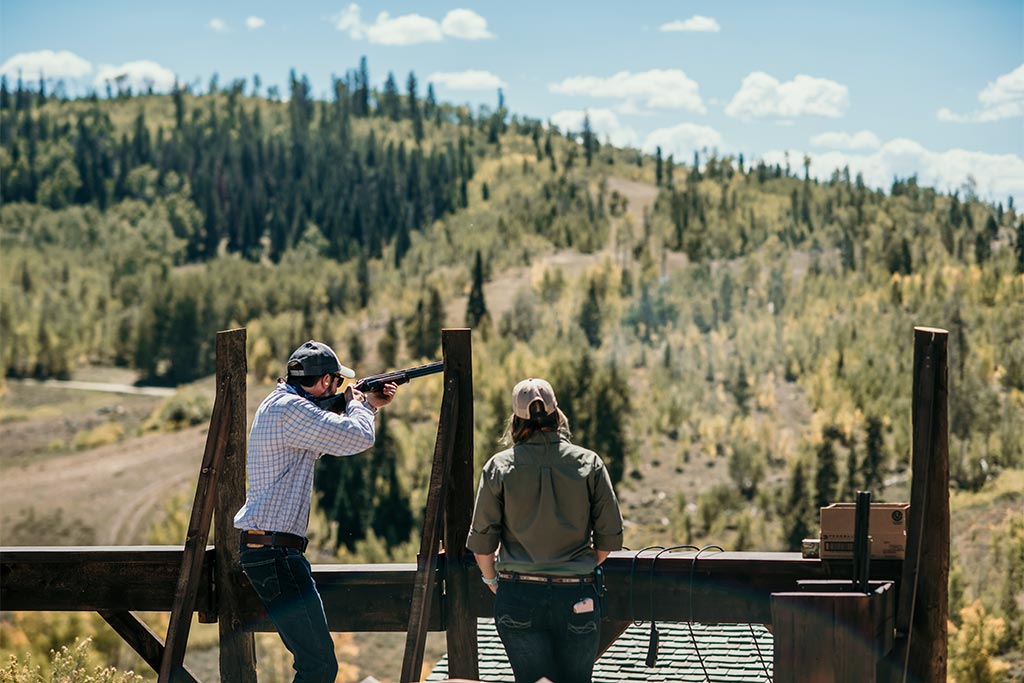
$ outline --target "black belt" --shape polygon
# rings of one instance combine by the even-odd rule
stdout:
[[[559,575],[532,574],[516,572],[499,571],[497,575],[499,579],[511,581],[552,584],[587,584],[595,582],[592,574],[575,576]]]
[[[248,545],[258,545],[263,546],[295,548],[302,552],[306,550],[309,540],[305,537],[283,532],[269,532],[254,530],[247,530],[241,532],[241,543]]]

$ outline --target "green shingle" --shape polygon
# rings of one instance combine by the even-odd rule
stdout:
[[[688,624],[680,622],[658,622],[659,637],[658,664],[650,669],[645,665],[650,627],[649,623],[631,625],[594,666],[594,683],[656,683],[661,682],[702,683],[706,681],[705,670],[712,680],[742,683],[766,683],[773,672],[773,637],[763,625],[731,624]],[[479,619],[478,626],[479,675],[484,683],[515,683],[510,667],[492,619]],[[441,681],[447,679],[447,656],[434,667],[427,681]]]

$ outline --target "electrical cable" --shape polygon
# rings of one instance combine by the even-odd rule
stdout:
[[[751,633],[754,644],[761,664],[766,676],[766,683],[772,683],[773,680],[771,674],[769,674],[764,658],[760,650],[756,635],[752,623],[747,623],[748,627]]]
[[[643,620],[636,621],[635,616],[635,604],[634,597],[635,573],[637,561],[643,552],[651,550],[663,550],[664,546],[657,545],[655,546],[647,546],[638,550],[632,559],[630,573],[630,593],[629,598],[631,623],[636,626],[644,624]]]
[[[657,560],[663,553],[679,550],[695,550],[691,563],[689,578],[688,601],[689,616],[687,626],[696,655],[707,683],[712,683],[706,667],[692,627],[693,619],[693,586],[697,561],[704,552],[711,550],[725,552],[721,545],[711,544],[699,548],[693,545],[679,545],[666,547],[658,545],[647,546],[638,550],[632,558],[630,572],[630,591],[629,598],[631,623],[636,626],[641,626],[645,621],[635,619],[635,602],[636,566],[641,554],[648,551],[657,551],[652,559],[649,573],[650,593],[650,615],[651,627],[645,664],[650,668],[657,664],[657,652],[661,636],[657,630],[654,612],[654,573]],[[762,653],[752,624],[747,623],[749,628],[760,663],[765,673],[767,683],[772,683],[772,678]]]
[[[725,552],[723,548],[717,545],[706,545],[698,550],[692,559],[689,580],[689,589],[688,593],[689,605],[689,619],[687,623],[692,642],[699,662],[707,682],[711,683],[711,679],[707,672],[703,659],[692,628],[693,616],[693,583],[696,565],[698,559],[705,550],[716,549],[721,552]]]
[[[660,635],[657,629],[654,609],[655,605],[654,596],[654,574],[656,562],[661,555],[667,552],[684,549],[688,549],[697,550],[696,546],[688,545],[678,545],[660,549],[652,559],[649,577],[650,589],[650,609],[651,625],[649,637],[648,649],[645,661],[647,667],[654,667],[657,663],[658,648],[660,640]]]

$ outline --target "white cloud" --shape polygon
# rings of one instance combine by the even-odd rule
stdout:
[[[442,40],[443,36],[439,24],[435,20],[413,13],[392,18],[387,12],[381,12],[377,17],[374,24],[367,27],[366,32],[369,42],[384,45],[410,45],[428,42],[437,42]]]
[[[494,37],[487,29],[487,22],[482,16],[468,9],[456,9],[447,13],[442,22],[414,13],[393,17],[386,12],[379,13],[372,24],[363,21],[359,5],[353,3],[332,19],[336,29],[346,33],[354,40],[367,39],[370,43],[394,46],[404,46],[430,42],[440,42],[447,36],[468,40],[476,40]]]
[[[459,8],[449,11],[441,23],[441,29],[445,35],[466,40],[477,40],[493,38],[493,34],[488,31],[486,19],[472,10]]]
[[[889,190],[894,177],[905,178],[916,174],[919,183],[946,191],[958,189],[972,176],[976,182],[978,195],[1001,201],[1012,195],[1016,203],[1024,199],[1024,159],[1014,154],[992,154],[958,149],[936,152],[927,149],[913,140],[898,138],[886,142],[873,153],[858,154],[841,151],[831,151],[819,154],[807,153],[812,162],[811,173],[821,179],[828,179],[834,170],[849,166],[851,175],[861,173],[869,186]],[[785,151],[770,151],[763,156],[767,164],[785,164]],[[801,159],[804,153],[797,150],[789,150],[790,159]]]
[[[957,114],[948,108],[941,108],[937,113],[937,118],[941,121],[961,123],[985,123],[1010,118],[1024,116],[1024,64],[1007,74],[1000,75],[995,81],[988,84],[977,96],[982,107],[981,110],[965,114]]]
[[[98,88],[105,88],[108,82],[116,92],[118,85],[125,88],[131,87],[134,92],[146,91],[152,86],[153,90],[158,92],[171,90],[176,82],[175,74],[169,69],[149,60],[141,60],[126,63],[118,66],[110,65],[102,65],[99,69],[93,84]]]
[[[69,51],[40,50],[32,52],[18,53],[7,59],[0,67],[0,73],[16,79],[20,75],[24,81],[37,81],[42,77],[48,79],[73,79],[82,78],[92,72],[93,67],[90,62]]]
[[[646,107],[654,109],[680,109],[703,113],[707,111],[700,97],[698,84],[679,69],[661,70],[657,69],[634,74],[628,71],[622,71],[608,78],[589,76],[570,77],[549,85],[549,90],[555,93],[596,97],[614,98],[628,101],[641,100]]]
[[[659,27],[659,31],[666,32],[711,32],[715,33],[719,32],[721,28],[717,21],[713,18],[700,15],[695,15],[685,21],[677,20],[664,24]]]
[[[266,23],[264,19],[256,16],[250,16],[245,19],[245,26],[251,30],[255,30],[263,27]]]
[[[730,116],[742,119],[753,119],[764,118],[785,120],[800,116],[819,116],[837,118],[843,115],[849,103],[847,87],[831,80],[799,74],[792,81],[781,83],[769,74],[762,72],[753,72],[744,79],[740,89],[726,107],[725,111]]]
[[[219,33],[223,33],[228,31],[227,23],[223,20],[215,17],[216,18],[211,19],[208,25],[209,28],[214,31]]]
[[[576,133],[582,133],[585,116],[589,116],[591,127],[601,141],[608,141],[616,147],[637,146],[639,138],[636,132],[633,128],[621,124],[615,112],[609,109],[592,109],[587,111],[581,110],[566,110],[558,112],[551,117],[551,123],[564,132],[569,131]]]
[[[436,72],[430,75],[426,80],[442,85],[453,90],[491,90],[506,87],[506,83],[496,75],[484,70],[467,70],[460,72]]]
[[[654,153],[658,147],[661,147],[663,157],[673,155],[676,160],[685,159],[692,155],[694,151],[706,148],[715,148],[721,145],[722,141],[721,134],[711,127],[689,123],[685,123],[670,127],[657,129],[648,134],[642,146],[643,152]]]
[[[854,150],[867,149],[876,149],[880,147],[881,143],[878,137],[870,131],[865,130],[852,134],[844,132],[827,132],[813,136],[810,140],[810,144],[814,146],[838,149]]]

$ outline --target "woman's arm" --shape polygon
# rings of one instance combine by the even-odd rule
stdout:
[[[497,575],[495,567],[496,559],[494,554],[474,554],[475,559],[487,586],[495,594],[497,590]]]

